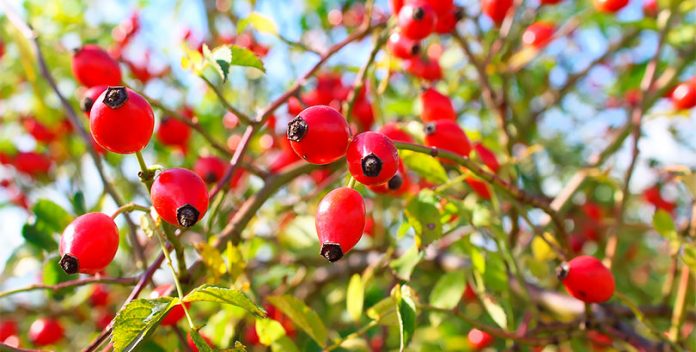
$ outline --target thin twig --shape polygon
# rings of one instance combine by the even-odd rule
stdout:
[[[25,287],[8,290],[9,291],[0,292],[0,298],[20,293],[38,290],[49,290],[56,291],[67,288],[76,287],[100,283],[106,284],[129,285],[134,285],[138,282],[138,278],[123,278],[101,277],[90,277],[86,278],[78,279],[67,281],[52,285],[42,284],[33,284]]]

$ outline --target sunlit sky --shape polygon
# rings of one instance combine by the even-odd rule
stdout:
[[[198,101],[205,86],[199,79],[186,75],[178,64],[181,53],[180,39],[185,29],[190,27],[200,36],[205,27],[205,18],[200,1],[185,1],[157,0],[147,1],[102,0],[92,1],[84,16],[95,24],[102,22],[117,24],[129,16],[139,3],[148,3],[141,9],[142,33],[137,36],[135,47],[149,46],[154,53],[163,55],[154,59],[156,63],[164,57],[171,63],[175,74],[189,86],[185,99],[193,105]],[[696,113],[692,112],[690,118],[665,116],[672,108],[664,99],[649,114],[643,126],[644,138],[640,141],[641,156],[631,189],[640,190],[654,182],[654,175],[647,168],[646,160],[655,159],[664,164],[683,164],[696,168],[696,132]],[[542,135],[564,134],[569,141],[589,144],[593,149],[600,150],[606,141],[596,137],[609,126],[617,126],[624,123],[626,116],[622,110],[600,111],[572,99],[565,104],[571,104],[573,116],[559,110],[551,110],[542,121]],[[265,62],[268,85],[275,95],[316,61],[314,54],[289,54],[287,46],[271,36],[259,35],[259,40],[272,48]],[[575,37],[577,46],[561,38],[546,49],[549,56],[563,53],[572,59],[573,67],[580,68],[604,52],[609,41],[596,31],[580,31]],[[296,39],[300,37],[299,16],[303,11],[303,1],[258,0],[256,10],[273,19],[286,37]],[[0,248],[0,269],[4,268],[5,259],[22,243],[21,228],[28,214],[19,208],[4,206],[0,211],[3,244]],[[330,61],[329,66],[344,63],[359,67],[366,59],[369,47],[364,43],[354,45]],[[595,90],[601,95],[601,88],[616,79],[614,73],[601,67],[592,71],[588,80],[581,85],[582,89]],[[0,290],[33,280],[39,263],[27,263],[27,265],[19,266],[12,279],[0,284]],[[632,58],[643,60],[653,54],[656,43],[655,35],[646,35],[640,46],[630,51]],[[30,200],[46,197],[67,206],[64,200],[51,185],[34,190]],[[641,18],[640,1],[632,0],[630,6],[619,14],[619,19],[624,22]],[[101,186],[96,177],[86,177],[88,205],[100,194]],[[620,174],[629,161],[628,142],[618,154],[614,173]],[[675,126],[691,144],[691,149],[677,145],[667,129]],[[152,96],[161,96],[164,92],[172,93],[159,84],[153,83],[145,90]],[[72,48],[80,45],[80,38],[68,35],[61,40],[63,47]],[[125,174],[136,175],[137,165],[134,158],[126,158]],[[478,122],[475,116],[467,116],[461,121],[467,129],[477,129]],[[326,36],[317,34],[313,45],[320,48],[329,45]],[[553,84],[560,84],[566,77],[560,70],[552,74]],[[240,16],[250,11],[245,2],[236,1]],[[84,158],[84,166],[87,174],[95,174],[91,160]],[[545,185],[550,195],[563,185],[552,183]],[[19,138],[16,142],[21,146],[31,146],[32,141]],[[459,4],[471,5],[474,10],[479,2],[457,0]],[[334,40],[344,37],[345,31],[339,30],[332,34]],[[7,177],[8,170],[0,165],[0,180]],[[63,82],[61,88],[74,90],[74,83]],[[450,61],[464,60],[459,53],[449,57]],[[68,180],[58,179],[58,188],[68,185]],[[387,0],[377,1],[378,7],[387,8]],[[7,195],[0,191],[0,204],[6,201]],[[487,29],[490,25],[487,19],[481,19],[483,26]],[[0,102],[0,111],[9,107]],[[442,65],[447,69],[448,61],[443,59]],[[579,129],[576,125],[576,121],[583,121]],[[113,204],[107,204],[107,211],[113,208]]]

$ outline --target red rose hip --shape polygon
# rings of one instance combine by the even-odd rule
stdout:
[[[456,122],[447,120],[439,120],[426,124],[425,129],[425,141],[426,145],[453,152],[462,156],[467,157],[471,151],[471,146],[465,132]]]
[[[202,178],[205,182],[210,183],[216,183],[223,177],[226,170],[227,164],[224,160],[214,156],[206,156],[198,159],[195,164],[193,169],[196,174]]]
[[[118,64],[108,53],[98,46],[94,45],[86,45],[76,51],[73,57],[72,68],[73,73],[78,81],[86,87],[91,87],[101,85],[120,85],[122,80],[120,69]]]
[[[457,116],[450,98],[444,95],[433,88],[426,88],[421,94],[420,98],[422,106],[422,110],[421,118],[423,122],[429,122],[439,120],[456,120]]]
[[[610,299],[614,292],[615,288],[614,276],[608,268],[604,266],[600,260],[591,256],[579,256],[564,264],[559,269],[558,276],[569,293],[574,297],[586,303],[601,303]]]
[[[181,168],[174,168],[162,172],[155,180],[151,189],[151,198],[153,206],[161,218],[172,225],[184,227],[191,227],[204,217],[208,207],[208,193],[205,182],[195,173],[189,170]]]
[[[398,17],[398,25],[403,35],[413,40],[420,40],[425,38],[433,32],[435,27],[436,15],[432,7],[426,1],[413,1],[403,6],[399,12]]]
[[[119,240],[118,229],[112,218],[102,213],[88,213],[78,217],[68,225],[61,236],[60,245],[61,258],[59,264],[67,274],[81,273],[88,274],[94,274],[103,270],[111,263],[117,251]]]
[[[348,124],[344,116],[334,109],[328,106],[322,105],[316,105],[308,108],[304,110],[288,124],[287,137],[292,148],[298,156],[313,164],[317,164],[322,165],[331,163],[345,156],[350,136],[350,132]]]
[[[696,106],[696,80],[692,80],[681,83],[673,90],[671,98],[673,105],[676,110],[685,110],[690,109]]]
[[[554,25],[550,23],[546,22],[536,22],[528,27],[523,34],[522,40],[525,45],[540,49],[544,47],[549,44],[553,36],[555,29]]]
[[[376,185],[385,183],[395,175],[398,169],[399,161],[398,151],[391,140],[382,134],[377,132],[366,132],[358,134],[348,146],[347,157],[348,167],[351,174],[357,181],[366,185]]]
[[[594,7],[599,11],[607,13],[616,13],[628,4],[629,0],[593,0]]]
[[[109,87],[99,97],[92,107],[90,113],[90,129],[95,141],[106,150],[121,154],[128,154],[140,151],[147,145],[152,135],[154,127],[154,115],[150,104],[142,97],[133,91],[124,87]]]
[[[482,12],[492,19],[496,25],[500,25],[506,17],[509,12],[513,6],[513,0],[481,0],[481,6]]]
[[[99,85],[91,87],[85,91],[84,96],[80,103],[80,107],[82,111],[86,114],[89,120],[90,112],[92,107],[99,97],[108,87],[104,85]]]
[[[40,318],[33,322],[30,327],[28,335],[31,342],[37,346],[44,346],[54,344],[64,338],[64,330],[60,322],[55,319],[49,318]]]
[[[480,350],[485,348],[489,346],[493,343],[493,337],[485,331],[478,330],[480,329],[472,328],[467,335],[467,338],[472,347],[476,350]]]
[[[398,32],[394,32],[389,36],[387,43],[387,47],[390,52],[395,56],[402,59],[409,59],[413,57],[419,53],[421,49],[419,42],[408,38],[404,36]]]
[[[319,204],[315,221],[316,228],[319,240],[322,246],[320,253],[332,263],[340,259],[356,245],[362,236],[365,224],[365,205],[362,196],[356,191],[347,187],[341,187],[330,192],[323,198]]]

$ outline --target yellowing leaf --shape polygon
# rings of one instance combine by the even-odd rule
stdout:
[[[278,29],[276,23],[270,18],[257,12],[252,12],[250,15],[243,19],[238,22],[237,27],[238,33],[242,33],[249,26],[253,27],[258,31],[263,33],[274,34],[274,35],[278,33]]]
[[[200,242],[193,245],[201,257],[201,259],[212,275],[213,282],[218,282],[222,275],[226,274],[226,267],[224,261],[220,252],[215,248],[204,242]]]
[[[359,274],[354,274],[351,278],[347,289],[346,298],[347,310],[349,314],[354,321],[359,321],[362,315],[363,306],[364,302],[364,294],[365,289],[363,281]]]

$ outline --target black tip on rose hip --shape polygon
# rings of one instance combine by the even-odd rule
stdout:
[[[80,103],[80,107],[82,111],[88,113],[91,109],[94,103],[94,101],[93,99],[89,97],[85,97]]]
[[[379,157],[373,154],[369,154],[363,158],[361,162],[362,170],[364,175],[370,177],[377,177],[380,173],[382,166],[382,162]]]
[[[399,189],[403,184],[403,179],[400,175],[396,174],[387,182],[388,189],[394,191]]]
[[[339,244],[331,242],[327,242],[322,245],[320,254],[332,263],[337,261],[343,257],[343,252]]]
[[[112,109],[116,109],[124,105],[128,98],[127,92],[125,87],[121,86],[114,86],[112,87],[108,87],[103,101],[105,105]]]
[[[180,226],[185,227],[190,227],[196,224],[198,220],[200,214],[198,210],[189,204],[185,204],[177,209],[176,213],[177,217],[177,221]]]
[[[287,138],[291,141],[297,142],[301,141],[307,132],[308,126],[305,120],[300,116],[298,116],[292,120],[288,123]]]
[[[217,177],[215,173],[213,172],[207,172],[205,176],[205,181],[208,183],[212,183],[217,181]]]
[[[562,281],[566,278],[567,278],[569,272],[569,268],[568,264],[564,262],[556,269],[556,274],[558,279]]]
[[[455,13],[454,11],[455,19],[458,21],[464,18],[465,12],[464,8],[459,6],[455,8]]]
[[[425,11],[421,7],[417,7],[419,8],[414,9],[413,14],[413,19],[416,20],[421,20],[423,19],[425,15]]]
[[[435,132],[436,128],[435,124],[433,123],[428,123],[427,125],[426,123],[424,130],[426,135],[429,135]]]
[[[66,255],[63,255],[59,262],[59,264],[64,271],[68,274],[74,274],[78,273],[79,267],[79,262],[77,258],[69,254],[64,254]]]
[[[421,51],[421,47],[420,44],[414,44],[411,48],[411,53],[412,55],[416,55]]]

